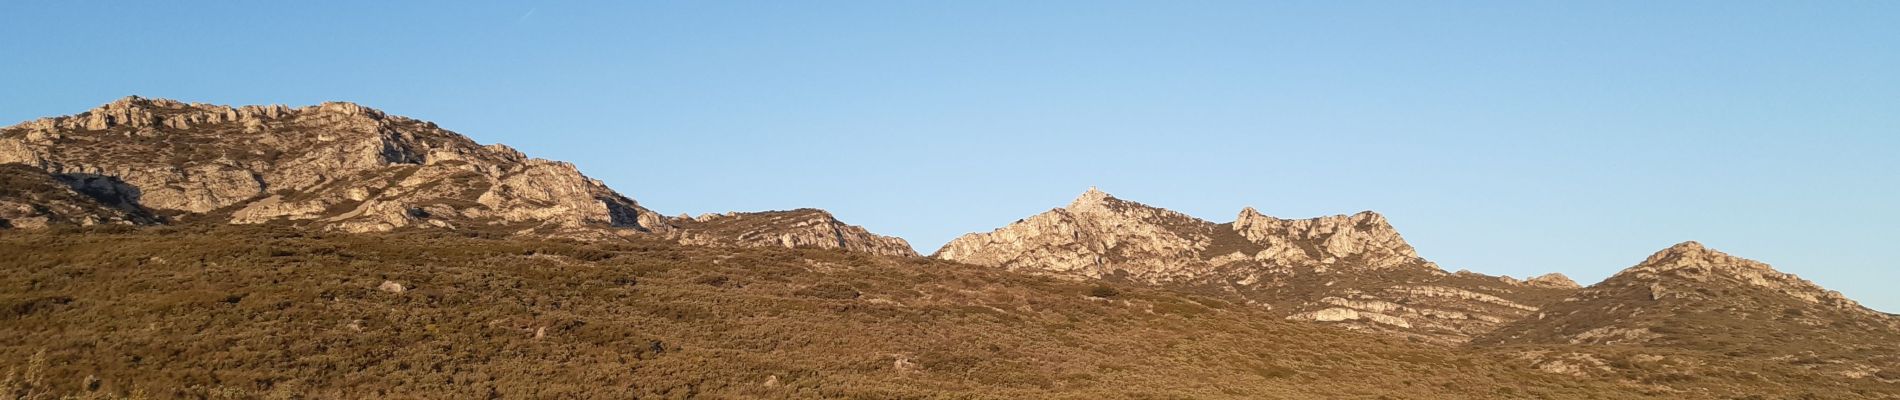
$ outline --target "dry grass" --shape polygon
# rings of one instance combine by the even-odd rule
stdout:
[[[1720,398],[1750,385],[1703,379],[1680,384],[1724,387],[1696,392],[1658,390],[1652,383],[1538,373],[1508,351],[1446,348],[1280,320],[1261,310],[1218,298],[1137,286],[1069,282],[918,258],[889,258],[820,250],[698,248],[651,242],[599,243],[509,239],[472,232],[417,232],[369,235],[320,234],[280,227],[62,229],[44,233],[0,232],[0,363],[29,367],[33,395],[132,396],[136,391],[158,398],[930,398],[1567,399]],[[400,295],[376,289],[386,279],[410,288]]]

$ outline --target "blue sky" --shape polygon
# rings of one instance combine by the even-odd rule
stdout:
[[[959,234],[990,229],[1067,202],[1092,184],[1125,198],[1226,222],[1246,205],[1283,218],[1373,210],[1384,213],[1424,255],[1448,268],[1520,276],[1556,271],[1593,283],[1673,243],[1690,240],[1776,265],[1882,310],[1900,312],[1900,244],[1900,13],[1897,2],[1019,2],[312,2],[286,6],[223,2],[72,2],[0,3],[0,124],[77,112],[129,94],[225,104],[355,102],[441,124],[484,143],[503,142],[538,157],[570,161],[653,209],[671,214],[820,207],[876,232],[904,237],[926,253]]]

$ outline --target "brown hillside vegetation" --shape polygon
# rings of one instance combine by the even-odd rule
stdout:
[[[1766,264],[1733,256],[1688,241],[1657,253],[1649,259],[1571,297],[1545,306],[1535,317],[1513,322],[1475,343],[1503,348],[1518,345],[1563,344],[1581,353],[1628,354],[1651,349],[1676,349],[1689,357],[1615,356],[1600,369],[1595,362],[1568,362],[1578,367],[1565,372],[1580,375],[1625,375],[1632,372],[1645,372],[1639,379],[1685,380],[1724,376],[1747,379],[1776,375],[1790,377],[1781,384],[1793,386],[1837,382],[1892,396],[1900,391],[1900,320],[1866,308],[1840,295],[1793,275],[1777,271]]]
[[[523,239],[465,232],[323,233],[271,226],[109,227],[0,232],[0,360],[11,372],[0,395],[78,395],[171,398],[921,398],[1575,399],[1894,398],[1894,390],[1800,375],[1698,376],[1663,381],[1555,373],[1523,359],[1528,350],[1445,347],[1291,321],[1226,299],[1139,286],[1073,282],[935,260],[809,249],[692,247],[653,241],[597,243]],[[1720,358],[1681,352],[1661,354],[1693,364],[1722,363]]]

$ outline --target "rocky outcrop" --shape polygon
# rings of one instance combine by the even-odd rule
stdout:
[[[1508,343],[1615,344],[1657,342],[1697,343],[1729,332],[1719,332],[1729,325],[1747,326],[1746,331],[1764,334],[1815,334],[1808,330],[1826,330],[1837,333],[1863,329],[1890,333],[1898,324],[1893,317],[1864,307],[1834,291],[1828,290],[1797,276],[1778,271],[1766,264],[1722,253],[1695,242],[1684,242],[1659,251],[1640,263],[1541,310],[1534,317],[1514,323],[1484,338],[1485,343]]]
[[[838,249],[875,254],[897,256],[917,256],[908,242],[900,238],[876,235],[861,227],[843,223],[826,211],[807,208],[798,210],[742,213],[708,214],[695,218],[680,218],[669,221],[676,228],[666,234],[682,243],[692,245]]]
[[[153,224],[159,222],[158,218],[109,192],[81,192],[82,187],[59,179],[36,168],[21,164],[0,164],[0,229],[37,229],[60,225],[83,226],[110,224],[133,225]]]
[[[1563,296],[1576,289],[1559,276],[1540,277],[1530,282],[1468,273],[1448,274],[1420,256],[1380,214],[1369,212],[1304,219],[1279,219],[1245,207],[1232,223],[1214,223],[1176,212],[1119,199],[1092,187],[1069,205],[1027,218],[991,232],[965,235],[945,245],[933,257],[1071,279],[1122,279],[1152,284],[1201,287],[1237,294],[1252,303],[1284,312],[1286,318],[1331,323],[1354,329],[1391,333],[1444,343],[1458,343],[1536,310],[1536,305]]]
[[[488,226],[534,231],[605,227],[651,230],[665,228],[662,219],[565,163],[530,158],[503,146],[483,146],[431,123],[395,116],[354,104],[336,102],[307,107],[263,106],[230,107],[128,97],[77,115],[42,119],[0,130],[0,162],[26,163],[58,176],[110,177],[113,189],[130,194],[144,207],[207,217],[240,224],[284,222],[351,232],[382,231],[411,226]]]
[[[1418,263],[1421,259],[1410,245],[1406,243],[1381,215],[1368,211],[1349,216],[1339,215],[1305,219],[1283,219],[1267,216],[1250,207],[1245,207],[1231,225],[1232,229],[1250,241],[1270,249],[1284,249],[1272,255],[1283,263],[1317,261],[1328,265],[1350,260],[1353,265],[1375,269],[1383,269]]]
[[[1117,275],[1153,282],[1165,281],[1197,275],[1211,269],[1211,263],[1200,255],[1212,243],[1211,226],[1190,216],[1115,198],[1093,187],[1068,206],[1033,216],[992,232],[965,235],[945,245],[932,256],[937,258],[1035,273],[1078,278],[1100,278]]]
[[[1580,285],[1563,274],[1557,273],[1550,273],[1530,278],[1524,281],[1524,284],[1536,286],[1559,288],[1572,289],[1580,288]]]

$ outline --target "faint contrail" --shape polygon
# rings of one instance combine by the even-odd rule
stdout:
[[[523,21],[531,16],[539,8],[532,8],[522,15],[517,19],[517,23]]]

